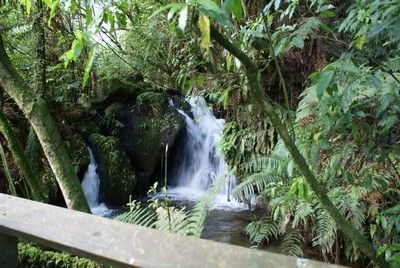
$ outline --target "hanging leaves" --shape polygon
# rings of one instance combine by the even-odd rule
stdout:
[[[200,14],[198,22],[198,24],[201,34],[201,45],[200,43],[201,48],[206,49],[208,49],[210,45],[211,41],[210,36],[210,21],[208,17],[203,14]]]
[[[71,46],[71,49],[64,54],[65,56],[64,66],[67,67],[70,62],[72,61],[76,61],[80,56],[85,44],[89,41],[91,37],[91,33],[90,32],[82,31],[77,31],[76,34],[76,38],[73,42]]]
[[[83,84],[82,86],[84,87],[86,85],[89,78],[90,72],[92,68],[94,62],[95,56],[94,58],[95,52],[95,47],[92,47],[92,48],[89,53],[88,59],[86,63],[85,70],[82,83]]]

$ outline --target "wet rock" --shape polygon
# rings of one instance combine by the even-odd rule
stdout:
[[[173,146],[184,126],[184,121],[176,110],[168,106],[168,97],[163,93],[147,92],[138,96],[137,101],[129,113],[123,115],[120,120],[124,126],[119,132],[119,137],[123,146],[130,158],[138,177],[138,183],[137,190],[141,193],[146,192],[147,188],[155,181],[158,181],[159,171],[162,167],[161,162],[165,154],[165,149],[166,145]]]
[[[92,134],[89,138],[89,142],[93,150],[98,166],[97,172],[98,172],[100,179],[100,201],[110,203],[116,205],[124,205],[129,201],[129,197],[134,189],[137,181],[128,157],[118,139],[114,137],[109,137],[97,134]]]

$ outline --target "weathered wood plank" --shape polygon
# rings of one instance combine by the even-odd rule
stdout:
[[[15,237],[0,233],[0,267],[15,268],[16,268],[18,264],[17,257],[17,243],[18,241],[16,237]]]
[[[0,194],[0,232],[19,237],[56,249],[66,251],[79,256],[88,257],[97,261],[117,267],[308,267],[313,268],[332,267],[336,266],[305,259],[295,258],[273,253],[245,248],[206,240],[180,236],[152,229],[124,223],[79,212],[48,205],[32,201]]]

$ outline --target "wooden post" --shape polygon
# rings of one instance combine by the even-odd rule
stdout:
[[[15,237],[3,234],[0,233],[0,267],[4,267],[17,268],[18,261],[17,260],[17,238]]]

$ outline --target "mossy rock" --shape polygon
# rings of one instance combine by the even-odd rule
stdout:
[[[47,250],[30,244],[18,243],[18,267],[41,267],[64,268],[76,267],[89,268],[95,268],[100,266],[94,262],[90,260],[74,256],[63,252],[59,252]]]
[[[114,102],[105,109],[104,113],[105,117],[117,117],[117,118],[126,110],[127,106],[126,104],[119,102]]]
[[[100,179],[100,200],[109,203],[117,205],[124,205],[129,202],[129,197],[133,190],[136,184],[136,177],[133,171],[128,157],[118,139],[93,133],[89,138],[89,142],[93,150],[98,166],[97,172],[98,172]]]
[[[171,149],[174,145],[177,139],[182,132],[184,128],[185,122],[183,117],[179,113],[176,109],[168,109],[164,116],[164,117],[161,128],[161,148],[162,152],[165,152],[165,148],[168,143],[169,148]]]
[[[174,109],[168,107],[168,98],[164,93],[149,92],[138,95],[137,102],[129,115],[124,116],[123,124],[124,126],[119,133],[119,137],[134,166],[138,178],[137,193],[144,193],[152,183],[158,180],[157,176],[157,167],[159,168],[162,157],[164,157],[166,144],[173,145],[177,137],[183,128],[184,122],[179,113]]]
[[[163,93],[151,92],[147,92],[140,94],[137,98],[137,103],[136,101],[135,109],[140,109],[138,110],[142,113],[140,114],[145,114],[153,116],[162,116],[165,112],[168,107],[168,100],[167,96]]]

